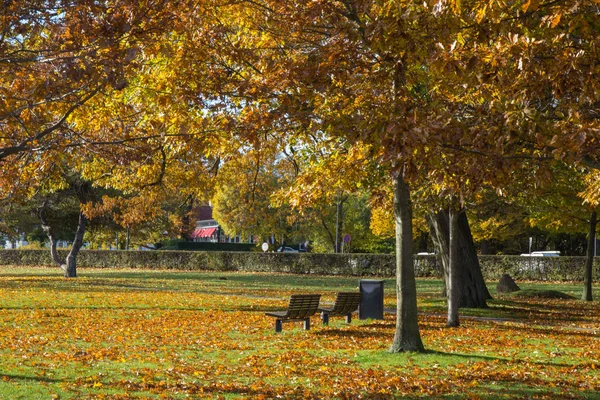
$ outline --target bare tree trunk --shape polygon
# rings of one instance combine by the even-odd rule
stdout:
[[[78,226],[76,232],[74,241],[70,251],[67,257],[67,264],[64,276],[67,277],[77,277],[76,262],[77,256],[82,248],[86,225],[86,217],[81,211],[79,214]]]
[[[336,204],[336,226],[335,249],[335,253],[341,253],[342,244],[343,224],[344,216],[343,209],[343,205],[349,197],[346,195],[342,196],[341,194],[338,194],[338,200]]]
[[[130,229],[129,224],[126,229],[126,237],[125,250],[129,250],[130,248]]]
[[[57,242],[55,234],[47,218],[46,212],[47,210],[49,201],[47,199],[40,210],[39,215],[44,232],[47,234],[50,241],[50,247],[52,259],[64,272],[64,276],[69,278],[77,276],[76,263],[77,257],[83,245],[83,240],[86,227],[86,218],[82,211],[79,212],[78,225],[76,231],[74,240],[71,249],[68,254],[66,260],[61,259],[57,251]],[[76,187],[76,192],[79,198],[81,204],[83,204],[86,198],[86,184],[81,184]]]
[[[460,211],[451,206],[449,210],[449,269],[447,289],[448,314],[447,325],[449,327],[455,327],[459,326],[459,315],[458,311],[459,307],[460,289],[459,285],[460,279],[460,270],[458,256],[459,242],[458,238],[459,234],[458,221],[458,215]]]
[[[79,213],[79,220],[74,242],[68,255],[66,260],[61,259],[56,249],[57,241],[50,226],[46,220],[45,211],[45,205],[40,214],[40,218],[42,222],[42,228],[49,237],[51,253],[53,261],[63,270],[64,276],[69,278],[77,276],[76,263],[77,256],[83,244],[83,239],[85,231],[86,219],[82,212]]]
[[[48,206],[47,200],[43,205],[39,212],[39,216],[41,223],[42,229],[47,235],[49,239],[50,243],[50,247],[51,255],[53,262],[59,266],[65,272],[67,268],[66,260],[61,259],[56,249],[57,245],[57,241],[53,231],[47,219],[46,211]]]
[[[458,236],[459,245],[458,252],[459,267],[461,272],[461,278],[459,284],[460,290],[459,307],[470,308],[487,308],[486,300],[492,299],[484,280],[469,225],[467,216],[465,212],[461,212],[458,217],[458,227],[459,231]],[[441,211],[436,214],[429,214],[427,218],[435,248],[441,263],[444,274],[444,278],[445,288],[448,284],[449,262],[448,258],[449,248],[449,230],[448,213],[445,211]],[[443,296],[447,295],[444,291]]]
[[[435,251],[442,267],[443,288],[440,296],[447,297],[447,288],[449,280],[449,235],[447,214],[443,211],[441,211],[436,214],[430,212],[427,216],[427,220]]]
[[[336,240],[326,223],[325,219],[322,217],[321,216],[320,220],[323,227],[325,228],[326,232],[327,233],[334,252],[335,254],[336,250]]]
[[[592,274],[594,258],[594,252],[597,221],[597,214],[594,210],[591,214],[589,222],[589,228],[587,249],[586,256],[586,263],[584,275],[584,286],[583,291],[582,300],[587,301],[593,301],[592,288],[593,278]]]
[[[413,351],[424,352],[424,347],[420,335],[417,314],[417,307],[416,284],[414,272],[413,257],[412,214],[412,206],[409,187],[404,181],[402,175],[398,174],[395,179],[394,202],[394,208],[396,232],[396,284],[397,300],[396,331],[390,352]]]
[[[461,263],[460,296],[459,307],[464,308],[487,308],[487,300],[492,298],[485,282],[479,261],[475,244],[474,243],[466,213],[463,209],[458,218],[459,232],[459,262]]]

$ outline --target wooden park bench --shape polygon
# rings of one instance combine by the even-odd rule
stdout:
[[[267,312],[264,314],[276,318],[275,325],[275,332],[282,332],[282,322],[304,321],[304,330],[310,330],[310,317],[316,313],[319,303],[321,294],[295,294],[291,295],[289,304],[287,310],[283,311]]]
[[[351,313],[357,310],[360,302],[361,294],[360,292],[338,292],[333,308],[319,308],[318,311],[320,311],[323,324],[329,324],[329,316],[345,316],[347,324],[351,322]]]

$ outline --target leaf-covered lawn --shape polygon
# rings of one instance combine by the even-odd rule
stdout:
[[[418,281],[421,332],[428,354],[388,354],[395,327],[395,315],[387,312],[384,321],[354,321],[348,327],[341,318],[332,318],[329,327],[323,327],[315,315],[310,332],[301,329],[301,323],[285,323],[281,334],[275,334],[272,321],[263,311],[285,308],[290,293],[323,293],[322,302],[332,302],[337,291],[357,289],[357,278],[257,274],[122,270],[80,270],[80,278],[68,280],[59,276],[59,269],[37,269],[1,268],[0,273],[0,398],[239,398],[355,398],[366,397],[391,398],[400,396],[436,398],[600,398],[600,304],[569,300],[534,299],[505,296],[490,302],[490,310],[461,310],[461,328],[445,329],[444,307],[439,280]],[[396,306],[392,280],[385,282],[386,309]],[[544,286],[578,295],[579,284],[548,284]]]

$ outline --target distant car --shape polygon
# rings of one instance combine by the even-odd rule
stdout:
[[[285,246],[287,247],[282,247],[278,248],[277,252],[298,252],[298,250]]]
[[[524,253],[519,256],[528,257],[555,257],[560,256],[560,251],[535,251],[531,253]]]

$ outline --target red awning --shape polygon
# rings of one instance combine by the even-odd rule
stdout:
[[[214,227],[212,228],[206,228],[202,234],[203,236],[201,237],[210,237],[214,235],[217,229],[218,228]]]
[[[193,232],[191,236],[193,239],[213,236],[217,228],[213,227],[214,228],[196,228]]]
[[[192,232],[191,237],[194,239],[201,237],[201,233],[205,230],[202,228],[197,228]]]

